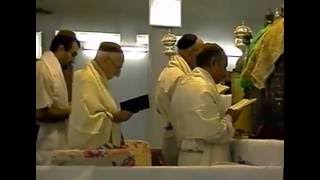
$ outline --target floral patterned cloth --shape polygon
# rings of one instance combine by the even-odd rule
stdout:
[[[51,161],[51,165],[86,165],[109,166],[134,166],[135,162],[133,154],[128,150],[130,149],[99,149],[83,150],[79,150],[75,149],[73,150],[57,150],[52,153]]]
[[[124,148],[110,149],[91,149],[81,150],[77,149],[63,150],[57,150],[52,152],[50,164],[53,165],[84,165],[107,166],[151,166],[151,152],[150,147],[148,143],[143,141],[136,141],[130,140],[126,141],[126,145]]]

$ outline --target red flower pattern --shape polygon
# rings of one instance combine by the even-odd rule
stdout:
[[[105,157],[105,151],[103,150],[87,150],[83,152],[85,158],[96,158]]]

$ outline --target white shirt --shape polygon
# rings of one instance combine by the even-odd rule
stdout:
[[[48,107],[62,108],[66,108],[69,106],[68,101],[68,94],[66,85],[65,81],[59,61],[51,51],[48,51],[43,54],[40,60],[36,62],[36,108],[37,110]],[[67,141],[66,142],[65,122],[59,122],[55,123],[39,123],[40,126],[37,141],[37,151],[48,151],[56,149],[62,149],[66,147]],[[41,157],[37,155],[37,161],[43,161],[47,157]]]

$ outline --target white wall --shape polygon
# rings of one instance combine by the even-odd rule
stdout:
[[[149,79],[148,80],[149,72],[148,73],[149,66],[149,62],[148,54],[144,54],[144,58],[130,58],[130,54],[125,54],[125,62],[123,67],[121,71],[121,76],[118,78],[114,78],[110,83],[111,90],[113,94],[115,99],[119,102],[135,97],[149,93],[149,89],[148,85]],[[150,115],[150,109],[141,111],[133,116],[130,120],[122,124],[124,135],[125,137],[131,139],[141,139],[151,141],[149,127],[151,126]]]
[[[148,12],[149,0],[42,0],[37,2],[37,5],[52,10],[55,14],[46,16],[42,15],[37,15],[37,19],[36,30],[43,32],[43,50],[48,49],[50,41],[53,37],[55,29],[65,29],[85,31],[92,31],[116,33],[120,33],[122,43],[134,43],[136,34],[150,34],[150,55],[148,54],[142,58],[126,58],[126,60],[120,78],[112,80],[112,90],[115,97],[119,102],[131,97],[148,93],[152,95],[154,89],[155,81],[161,70],[167,62],[167,58],[163,55],[160,40],[167,29],[148,26]],[[205,40],[219,43],[228,46],[233,46],[233,29],[244,20],[251,28],[255,32],[263,26],[264,16],[268,8],[281,7],[283,0],[247,0],[243,1],[231,0],[182,0],[182,28],[174,28],[173,32],[181,35],[185,33],[194,33],[201,37]],[[130,121],[123,124],[124,132],[126,138],[133,139],[142,139],[149,140],[153,147],[160,147],[161,141],[161,122],[152,109],[138,113]],[[81,67],[88,60],[81,54],[77,59],[76,67]]]

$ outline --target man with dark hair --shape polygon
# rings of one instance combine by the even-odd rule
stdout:
[[[193,34],[184,34],[177,44],[178,50],[178,54],[171,56],[168,64],[162,71],[159,76],[157,83],[156,91],[155,96],[157,112],[159,113],[162,119],[166,122],[166,126],[164,129],[162,150],[164,158],[168,166],[169,165],[177,165],[178,151],[175,135],[174,126],[174,120],[170,116],[170,111],[169,104],[173,90],[175,86],[175,83],[178,78],[190,73],[192,69],[196,66],[195,58],[200,46],[203,44],[202,40]]]
[[[72,104],[72,111],[70,116],[68,132],[68,140],[70,148],[84,149],[91,148],[98,148],[107,145],[107,147],[119,147],[124,144],[120,125],[123,122],[128,120],[132,115],[132,113],[118,108],[109,88],[109,81],[114,77],[119,77],[124,61],[124,56],[120,46],[118,44],[110,42],[102,42],[97,53],[95,58],[92,62],[87,64],[84,68],[79,70],[74,73],[73,83]]]
[[[232,139],[234,132],[233,124],[238,118],[240,111],[231,110],[231,109],[226,110],[223,104],[218,90],[216,84],[220,83],[226,76],[227,57],[221,47],[216,44],[206,43],[201,49],[196,57],[196,61],[197,67],[190,73],[178,80],[177,84],[170,103],[172,116],[176,121],[175,123],[177,139],[179,146],[179,156],[178,165],[185,166],[190,166],[201,165],[206,166],[221,162],[230,162],[230,156],[229,145]]]
[[[47,155],[49,151],[56,149],[61,149],[66,147],[66,141],[65,126],[66,120],[69,116],[70,112],[70,107],[68,101],[68,94],[65,80],[62,72],[62,68],[72,61],[75,57],[79,48],[77,44],[77,40],[73,37],[58,35],[54,37],[50,46],[50,51],[45,52],[42,56],[39,61],[36,62],[36,116],[37,122],[40,126],[37,142],[37,164],[47,163],[48,157]]]
[[[60,30],[57,35],[69,36],[70,37],[76,38],[76,36],[74,32],[69,30]],[[80,49],[80,41],[78,40],[76,40],[78,46]]]
[[[72,60],[70,63],[69,63],[65,66],[63,66],[62,71],[65,79],[68,92],[68,97],[70,103],[72,99],[72,89],[73,75],[74,67],[73,69],[74,63]],[[60,30],[57,35],[62,35],[71,37],[76,38],[76,36],[74,32],[69,30]],[[77,39],[77,44],[80,49],[80,43]]]

